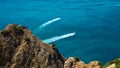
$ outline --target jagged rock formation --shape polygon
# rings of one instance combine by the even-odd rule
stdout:
[[[56,48],[52,46],[45,43],[43,43],[32,34],[31,31],[26,28],[26,27],[13,24],[9,25],[4,29],[4,30],[0,32],[0,68],[63,68],[65,59],[61,56]]]
[[[84,62],[80,61],[78,60],[80,59],[73,57],[68,58],[65,62],[64,67],[65,68],[101,68],[101,64],[97,61],[90,62],[89,64],[85,64]]]
[[[120,59],[114,60],[113,61],[108,63],[104,66],[102,67],[100,63],[97,61],[90,62],[89,64],[86,64],[78,59],[77,57],[71,57],[66,60],[58,51],[54,46],[55,45],[44,43],[37,38],[32,34],[30,30],[23,26],[12,24],[10,25],[8,25],[4,30],[0,31],[0,68],[120,68]]]

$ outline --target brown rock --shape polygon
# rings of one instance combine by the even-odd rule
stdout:
[[[89,64],[85,64],[84,62],[80,61],[75,61],[77,60],[73,57],[68,58],[65,62],[64,67],[65,68],[101,68],[101,66],[99,62],[97,61],[90,62]]]
[[[60,55],[58,51],[55,47],[51,46],[48,44],[42,42],[31,33],[32,32],[25,27],[23,26],[14,25],[16,24],[7,25],[9,26],[4,29],[4,30],[0,32],[0,68],[63,68],[65,59]]]

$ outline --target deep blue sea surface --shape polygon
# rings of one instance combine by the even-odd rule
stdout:
[[[43,40],[54,37],[54,36],[58,36],[73,32],[76,32],[76,35],[68,38],[66,38],[53,42],[56,46],[59,49],[60,53],[65,55],[65,57],[76,56],[80,57],[79,58],[87,63],[90,61],[97,60],[101,61],[104,63],[111,60],[118,58],[120,58],[120,11],[120,0],[0,0],[0,29],[2,30],[6,25],[16,23],[14,24],[18,24],[26,26],[31,30],[34,32],[34,30],[44,23],[50,20],[58,17],[62,19],[51,24],[44,29],[35,33],[41,40]]]

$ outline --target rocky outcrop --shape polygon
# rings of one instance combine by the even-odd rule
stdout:
[[[44,43],[41,41],[36,37],[32,34],[32,32],[25,27],[23,26],[13,24],[9,24],[4,30],[0,31],[0,68],[120,68],[120,59],[114,60],[108,63],[104,66],[102,67],[101,63],[97,61],[89,62],[91,63],[86,64],[82,61],[80,60],[76,57],[71,57],[66,60],[58,51],[53,44],[50,44]]]
[[[65,61],[64,68],[101,68],[101,64],[97,61],[90,62],[89,64],[85,64],[83,61],[79,61],[79,59],[74,57],[71,57],[69,58]]]
[[[60,55],[57,49],[53,46],[42,42],[31,33],[31,31],[26,28],[26,27],[13,24],[9,25],[5,28],[5,29],[0,32],[0,68],[63,68],[65,59]]]

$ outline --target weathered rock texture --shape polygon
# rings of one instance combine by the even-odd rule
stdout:
[[[69,58],[65,61],[65,63],[64,68],[101,68],[101,64],[97,61],[90,62],[89,64],[85,64],[84,62],[78,60],[78,58],[71,57]]]
[[[43,43],[32,34],[30,30],[29,30],[25,27],[16,25],[14,24],[10,24],[12,25],[8,25],[4,30],[0,32],[0,68],[63,68],[65,59],[60,55],[57,49],[53,46],[49,45],[45,43]]]

